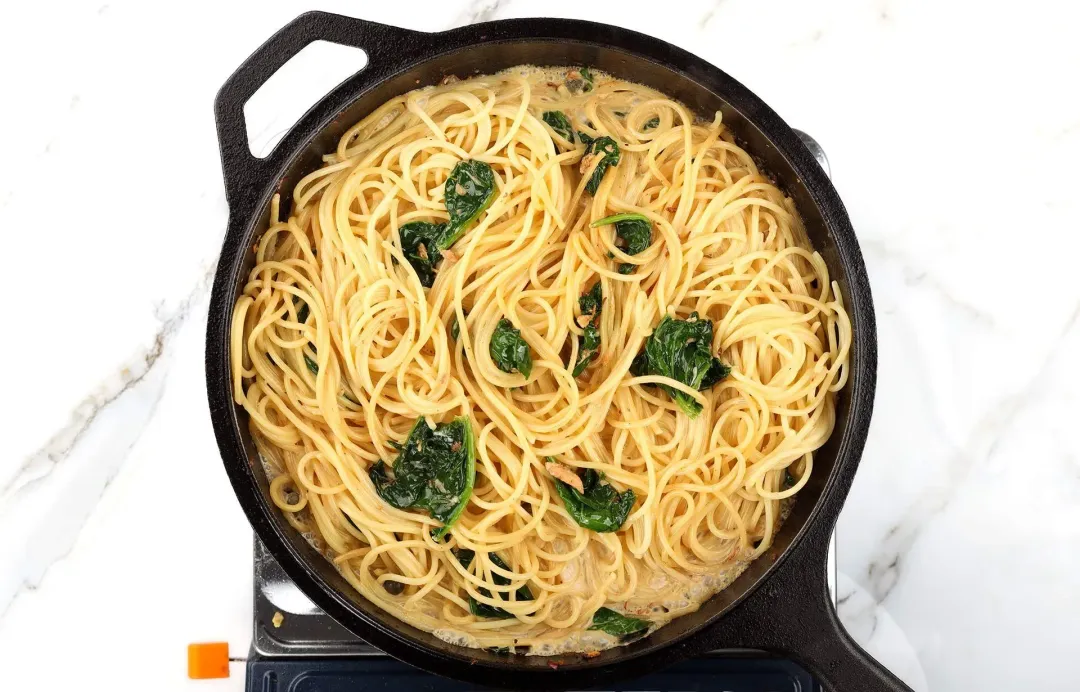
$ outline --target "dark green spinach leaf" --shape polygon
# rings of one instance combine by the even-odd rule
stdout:
[[[426,509],[432,517],[443,522],[443,527],[432,532],[433,539],[440,540],[462,513],[472,493],[475,476],[475,441],[469,420],[465,417],[459,417],[432,430],[423,418],[417,420],[410,432],[404,447],[391,468],[381,460],[371,467],[369,475],[379,495],[392,506],[399,509]]]
[[[582,480],[584,493],[579,492],[568,484],[560,480],[555,479],[555,487],[569,514],[579,525],[596,532],[615,532],[622,526],[633,507],[635,500],[635,495],[632,488],[620,493],[611,485],[601,482],[601,475],[592,469],[586,469],[584,473],[578,475]]]
[[[594,324],[589,324],[584,329],[578,354],[578,358],[572,373],[575,378],[580,376],[593,361],[598,357],[601,344],[601,339],[599,330]]]
[[[438,245],[440,250],[447,250],[464,234],[467,229],[494,200],[496,195],[495,177],[490,165],[485,162],[472,160],[458,162],[452,171],[445,184],[444,198],[450,221],[446,230],[439,240]]]
[[[601,607],[594,614],[589,630],[599,630],[624,640],[630,636],[647,630],[652,625],[649,621],[624,615],[605,607]]]
[[[415,270],[422,285],[430,288],[433,284],[436,272],[436,266],[442,258],[442,251],[447,250],[464,234],[467,229],[494,200],[496,191],[494,174],[489,164],[481,161],[467,160],[456,164],[444,186],[444,198],[450,221],[442,224],[422,221],[409,222],[399,229],[403,253]]]
[[[561,111],[547,111],[543,113],[542,118],[555,132],[572,144],[574,143],[574,134],[572,126],[566,115]]]
[[[603,299],[601,282],[598,280],[590,290],[579,297],[579,307],[582,314],[592,316],[594,321],[601,311]]]
[[[588,67],[583,67],[579,69],[569,69],[566,76],[565,84],[568,90],[573,94],[590,92],[594,87],[594,78]]]
[[[455,315],[453,319],[452,324],[450,330],[450,334],[452,338],[456,341],[460,338],[460,332],[461,326]]]
[[[403,253],[414,269],[422,285],[429,288],[433,285],[436,273],[435,266],[441,259],[441,251],[438,244],[446,232],[447,225],[420,221],[415,221],[404,224],[399,229]]]
[[[652,242],[652,225],[648,218],[641,214],[633,213],[622,213],[600,219],[592,223],[592,227],[610,224],[615,224],[616,243],[627,255],[636,255],[646,250]],[[633,272],[635,265],[628,263],[622,263],[619,268],[619,272],[623,274],[629,274]]]
[[[584,82],[583,92],[588,92],[592,91],[595,85],[594,78],[589,67],[581,67],[580,73]]]
[[[701,391],[710,388],[724,379],[730,374],[730,367],[725,364],[718,358],[714,358],[710,366],[698,388]]]
[[[583,160],[587,171],[593,159],[588,157],[600,157],[586,186],[586,191],[594,196],[608,168],[612,166],[617,166],[621,157],[621,153],[618,144],[611,138],[607,136],[603,136],[588,141]],[[583,133],[578,133],[580,138]]]
[[[660,119],[657,115],[645,123],[643,127],[643,132],[658,127],[660,123]]]
[[[476,601],[474,597],[469,597],[470,611],[474,616],[498,619],[513,618],[512,614],[500,608]],[[467,569],[475,556],[475,551],[461,548],[453,551],[461,565]],[[524,584],[515,591],[516,601],[530,601],[534,599],[528,586]],[[496,585],[505,586],[511,583],[510,579],[502,575],[492,572],[492,580]],[[509,567],[497,554],[489,553],[490,559],[494,564],[503,569],[509,571]],[[491,593],[487,588],[479,587],[478,592],[487,597],[492,597]],[[508,600],[499,593],[500,600]]]
[[[531,375],[532,361],[531,354],[528,344],[520,335],[520,330],[516,329],[508,319],[503,318],[499,321],[489,343],[489,353],[494,363],[504,372],[511,373],[516,370],[527,378]]]
[[[615,224],[617,237],[622,240],[625,246],[624,253],[631,255],[636,255],[648,248],[652,240],[652,224],[645,218],[637,218],[619,221]]]
[[[631,366],[631,373],[636,376],[647,375],[658,375],[674,379],[700,391],[717,383],[730,374],[730,368],[711,354],[713,327],[711,320],[701,319],[695,311],[687,320],[674,319],[666,314],[647,340],[643,351],[636,357]],[[669,393],[684,413],[693,418],[699,414],[702,408],[698,402],[688,395],[674,388],[662,385],[663,389]]]
[[[455,556],[463,567],[467,569],[476,555],[474,550],[463,548],[454,548],[452,551]]]
[[[294,305],[298,305],[297,320],[301,324],[305,323],[310,312],[307,304],[297,296],[293,296],[293,301]]]
[[[579,377],[584,371],[599,355],[601,340],[599,329],[599,318],[602,307],[602,286],[599,279],[590,291],[579,298],[579,305],[582,315],[591,317],[589,323],[585,326],[579,349],[577,361],[573,370],[573,377]]]

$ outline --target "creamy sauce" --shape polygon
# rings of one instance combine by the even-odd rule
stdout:
[[[650,633],[677,617],[697,611],[705,601],[731,584],[749,566],[754,550],[739,551],[727,564],[712,569],[708,574],[681,575],[677,577],[639,564],[638,589],[632,600],[606,605],[625,614],[643,617],[653,623]],[[535,629],[517,620],[502,620],[489,631],[502,636],[513,634],[515,653],[546,656],[604,650],[621,644],[619,639],[605,633],[586,629],[556,630],[547,627]],[[567,88],[567,67],[544,68],[525,66],[509,69],[506,73],[525,77],[535,84],[547,82],[552,88],[535,91],[530,110],[542,112],[546,103],[559,103],[576,130],[594,129],[583,101],[575,108],[576,93]],[[408,616],[413,623],[432,632],[439,639],[450,644],[478,648],[490,646],[483,633],[458,631],[444,622],[436,608],[422,610],[408,609]],[[600,583],[603,576],[597,573],[595,556],[589,549],[573,562],[567,564],[560,575],[564,584],[576,584],[584,596],[591,596],[591,584]],[[640,106],[648,100],[636,93],[608,99],[601,113],[593,112],[594,117],[616,119],[624,112]],[[393,107],[365,134],[369,136],[391,125],[405,109]],[[301,534],[316,550],[332,559],[331,552],[313,528]],[[641,128],[654,114],[640,108],[633,123],[618,121],[621,126]],[[259,455],[268,479],[283,473],[283,466]],[[380,606],[401,618],[407,610],[394,602],[379,601]],[[782,502],[773,535],[790,512],[791,502]],[[312,528],[315,524],[306,509],[293,516]],[[595,81],[612,79],[607,74],[593,71]],[[425,100],[430,89],[423,92]]]

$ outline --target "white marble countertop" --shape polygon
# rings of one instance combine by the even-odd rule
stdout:
[[[695,52],[733,75],[824,146],[865,252],[879,316],[880,370],[876,411],[866,452],[839,527],[840,614],[855,637],[917,690],[1076,690],[1074,663],[1080,607],[1080,458],[1074,426],[1080,411],[1080,303],[1077,165],[1080,155],[1080,45],[1076,4],[864,1],[669,0],[647,9],[611,0],[453,0],[435,3],[318,2],[317,7],[429,32],[486,19],[546,15],[609,21],[652,34]],[[234,655],[246,655],[251,625],[251,534],[221,467],[208,418],[202,366],[208,288],[227,218],[211,106],[217,87],[260,42],[310,4],[51,0],[8,7],[2,57],[4,153],[0,167],[0,215],[9,261],[4,417],[8,452],[0,457],[0,648],[5,690],[60,689],[108,674],[115,690],[242,690],[243,664],[234,663],[232,679],[197,683],[185,680],[185,645],[190,641],[228,640]],[[318,96],[351,70],[316,62],[286,75],[284,86],[252,113],[254,140],[265,148]]]

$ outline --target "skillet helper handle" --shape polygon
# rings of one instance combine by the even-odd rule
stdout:
[[[840,622],[830,595],[826,576],[828,547],[833,524],[822,526],[811,525],[808,533],[794,551],[777,567],[775,572],[741,603],[721,618],[703,638],[704,644],[712,649],[729,648],[759,649],[796,661],[811,673],[825,692],[912,692],[908,686],[855,643]]]
[[[364,50],[369,61],[362,71],[370,70],[375,64],[382,68],[399,61],[401,54],[409,52],[406,47],[415,43],[422,33],[330,13],[313,11],[301,15],[278,31],[241,64],[222,86],[215,99],[215,116],[227,198],[231,208],[252,190],[253,184],[260,182],[276,149],[265,159],[256,158],[250,151],[243,108],[248,99],[278,70],[309,44],[321,40]]]

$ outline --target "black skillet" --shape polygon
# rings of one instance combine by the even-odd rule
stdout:
[[[290,577],[312,601],[354,633],[394,657],[437,674],[499,688],[583,688],[632,677],[720,648],[763,649],[801,662],[829,691],[860,692],[909,689],[857,646],[841,626],[827,591],[826,565],[828,541],[858,465],[870,421],[876,377],[876,332],[870,289],[859,247],[845,210],[833,186],[794,132],[766,105],[730,76],[694,55],[650,36],[607,25],[564,19],[524,19],[489,22],[431,35],[317,11],[299,16],[260,47],[223,85],[214,104],[230,218],[214,284],[207,331],[206,362],[208,399],[219,448],[235,492],[258,536]],[[267,226],[270,197],[280,191],[286,211],[293,186],[302,175],[318,167],[322,153],[332,151],[344,129],[387,100],[419,86],[436,84],[446,75],[486,74],[520,64],[590,66],[658,89],[704,115],[723,110],[723,120],[792,196],[804,216],[811,240],[840,284],[854,332],[849,381],[840,397],[835,432],[816,456],[814,472],[771,548],[726,589],[706,602],[698,612],[677,619],[646,638],[591,659],[569,655],[551,658],[502,655],[449,645],[384,613],[356,593],[323,557],[283,520],[269,500],[268,483],[257,460],[244,412],[233,404],[228,350],[232,308],[254,260],[251,248],[258,233]],[[309,110],[265,159],[250,154],[243,113],[244,102],[283,64],[316,39],[364,49],[370,62]]]

